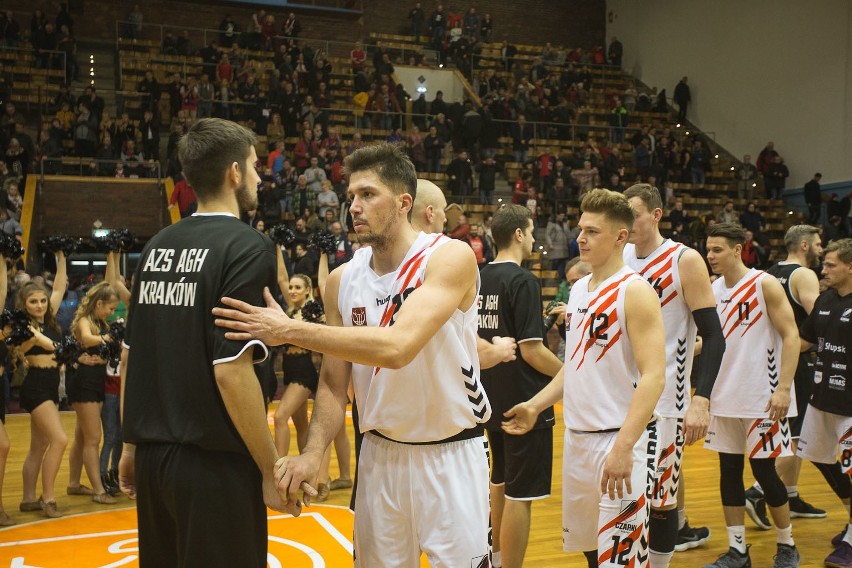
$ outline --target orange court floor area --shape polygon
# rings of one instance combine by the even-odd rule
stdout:
[[[7,419],[6,428],[12,443],[2,492],[6,511],[20,524],[0,530],[0,568],[105,568],[138,566],[138,547],[134,502],[121,495],[117,505],[95,505],[88,497],[64,495],[68,479],[67,453],[56,483],[58,507],[67,517],[47,521],[38,513],[20,513],[17,508],[21,497],[21,467],[29,445],[30,421],[28,414],[12,414]],[[306,508],[298,519],[269,510],[269,568],[343,568],[352,566],[353,514],[347,509],[351,490],[333,490],[327,502]],[[698,568],[711,563],[728,548],[719,494],[717,455],[699,444],[686,448],[684,461],[687,513],[691,525],[707,525],[713,531],[710,541],[702,547],[676,554],[669,565],[673,568]],[[533,503],[531,528],[525,566],[540,568],[587,568],[583,555],[563,553],[561,544],[562,442],[564,429],[561,406],[557,405],[554,432],[553,472],[551,497]],[[827,519],[793,519],[793,533],[802,557],[800,568],[822,567],[824,557],[832,551],[829,540],[846,524],[848,516],[839,501],[813,466],[804,463],[798,489],[809,502],[828,511]],[[746,518],[746,540],[751,546],[752,565],[756,568],[770,568],[775,550],[775,530],[760,531]],[[61,420],[71,442],[74,434],[75,417],[73,412],[62,412]],[[333,479],[339,476],[337,460],[333,450],[329,476]],[[291,424],[291,455],[296,452],[296,436]],[[353,443],[349,454],[354,474],[354,447]],[[752,484],[751,473],[746,466],[745,482]],[[349,439],[353,437],[351,420],[347,420]],[[269,416],[270,427],[275,407],[273,403]],[[420,567],[429,567],[424,557]]]

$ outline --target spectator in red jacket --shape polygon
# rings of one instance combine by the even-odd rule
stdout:
[[[196,195],[194,190],[187,182],[185,177],[175,184],[174,189],[170,198],[168,207],[171,211],[177,205],[182,219],[191,215],[196,211],[197,207]]]

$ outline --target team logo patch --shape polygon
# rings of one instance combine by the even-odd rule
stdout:
[[[353,326],[366,326],[367,324],[366,307],[353,307],[352,309],[351,318]]]
[[[622,522],[628,522],[636,520],[639,509],[638,504],[636,500],[621,500],[621,505],[619,517],[621,518]]]

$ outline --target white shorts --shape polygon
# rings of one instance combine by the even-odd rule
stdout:
[[[661,508],[676,505],[681,472],[684,442],[683,424],[684,418],[657,418],[657,428],[660,451],[656,469],[656,476],[651,504],[652,508]]]
[[[799,440],[797,454],[804,459],[819,463],[832,464],[837,461],[838,447],[841,455],[840,460],[843,473],[848,474],[852,473],[852,417],[839,415],[823,411],[809,405],[806,413]]]
[[[745,455],[750,459],[764,459],[784,457],[793,455],[792,442],[789,423],[786,418],[779,421],[772,421],[767,418],[741,418],[712,416],[705,441],[705,447],[720,453],[741,454]]]
[[[355,568],[415,568],[420,566],[421,552],[426,554],[432,568],[450,568],[487,566],[490,539],[489,474],[486,438],[482,436],[462,441],[430,445],[401,444],[367,433],[364,437],[359,459],[354,528]]]
[[[656,425],[652,423],[633,447],[633,466],[631,478],[632,492],[614,500],[600,490],[604,464],[618,433],[582,433],[566,430],[563,460],[563,549],[568,552],[597,550],[600,564],[632,565],[636,568],[647,566],[649,552],[648,527],[656,461],[659,452]]]

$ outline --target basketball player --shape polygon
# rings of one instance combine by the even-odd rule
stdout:
[[[822,245],[818,228],[808,225],[796,225],[787,230],[784,241],[787,252],[787,259],[766,271],[777,278],[782,285],[793,310],[797,326],[799,328],[810,313],[819,294],[819,283],[816,273],[811,269],[817,266],[822,254]],[[826,511],[813,507],[799,496],[797,485],[802,463],[801,457],[794,455],[776,459],[776,469],[787,490],[791,518],[825,518]],[[802,353],[799,357],[794,380],[794,387],[799,415],[789,421],[794,453],[804,419],[813,381],[813,365],[810,354]],[[766,515],[764,496],[759,484],[755,483],[746,493],[746,513],[761,529],[768,530],[772,527]]]
[[[838,479],[835,488],[848,510],[850,501],[850,483],[848,475],[852,470],[852,385],[849,379],[849,370],[852,366],[852,266],[852,238],[832,242],[825,250],[823,274],[829,289],[818,297],[810,314],[800,328],[803,350],[815,346],[817,351],[813,389],[798,443],[798,455],[815,463],[827,479]],[[852,517],[843,534],[837,536],[833,542],[837,549],[825,559],[825,566],[840,568],[852,568]],[[839,447],[842,455],[843,476],[836,476],[832,473]]]
[[[442,233],[446,222],[446,213],[447,201],[442,189],[429,180],[418,179],[416,194],[411,213],[411,225],[415,230],[427,233]],[[502,362],[512,361],[516,359],[517,345],[514,338],[495,336],[489,342],[477,336],[477,352],[479,357],[481,369],[488,369]]]
[[[720,276],[712,285],[726,341],[719,377],[711,396],[711,420],[705,445],[720,454],[720,489],[730,548],[718,560],[704,568],[737,568],[752,565],[745,541],[745,494],[743,482],[744,454],[748,455],[753,475],[761,483],[776,527],[778,545],[773,568],[798,567],[799,557],[792,535],[787,494],[775,468],[775,458],[792,454],[789,425],[786,419],[789,412],[795,416],[795,401],[790,392],[799,352],[799,340],[792,309],[778,280],[761,271],[745,267],[741,254],[746,231],[737,224],[720,223],[708,228],[707,258],[713,272]]]
[[[233,122],[210,118],[199,120],[180,141],[179,155],[185,175],[197,192],[198,212],[153,236],[144,249],[135,275],[122,364],[123,433],[126,442],[120,465],[121,490],[136,497],[141,568],[170,566],[267,567],[267,527],[266,506],[298,515],[296,503],[285,506],[276,489],[273,466],[278,457],[269,429],[261,387],[252,365],[255,350],[266,356],[266,347],[259,341],[226,339],[224,330],[210,325],[210,311],[224,295],[260,302],[264,285],[276,282],[276,259],[272,241],[240,221],[240,212],[256,208],[259,177],[256,171],[255,134]]]
[[[234,309],[214,309],[217,324],[235,330],[225,336],[243,340],[256,337],[269,345],[288,343],[325,354],[305,453],[280,460],[276,470],[280,491],[294,504],[301,488],[310,499],[323,452],[342,423],[347,400],[346,387],[351,372],[360,416],[360,430],[365,433],[360,455],[354,546],[356,567],[417,567],[422,551],[433,566],[488,566],[488,461],[483,426],[490,416],[490,405],[480,381],[476,345],[478,270],[473,252],[466,244],[441,235],[419,233],[407,220],[416,194],[416,173],[410,160],[397,146],[382,144],[357,150],[345,159],[354,229],[362,246],[349,262],[329,274],[326,298],[327,327],[290,320],[267,291],[268,307],[260,308],[226,297],[223,302]]]
[[[562,367],[561,362],[544,343],[545,332],[541,311],[541,287],[538,278],[520,265],[531,256],[534,242],[532,213],[527,207],[509,204],[497,210],[493,219],[492,232],[499,251],[494,261],[482,268],[479,307],[479,336],[484,340],[507,335],[515,337],[520,348],[520,357],[514,362],[501,364],[482,372],[483,384],[492,406],[492,417],[486,425],[492,459],[491,484],[492,565],[496,568],[518,568],[522,566],[528,541],[532,501],[549,497],[551,489],[554,415],[551,407],[541,413],[534,428],[524,435],[512,436],[501,431],[500,418],[503,412],[537,394]]]
[[[679,508],[683,446],[704,438],[708,426],[710,397],[719,369],[725,345],[706,266],[698,252],[663,237],[658,228],[663,214],[661,198],[657,189],[649,184],[636,184],[627,189],[624,194],[634,211],[635,217],[630,239],[624,250],[624,262],[649,281],[661,302],[666,338],[666,387],[656,409],[659,443],[661,450],[651,507],[650,536],[650,567],[667,568],[676,546],[681,543],[683,549],[699,546],[709,539],[710,531],[705,527],[687,527],[683,507]],[[690,402],[690,380],[697,333],[702,337],[702,355],[697,373],[696,393]]]
[[[563,550],[584,552],[590,567],[614,564],[648,567],[648,523],[657,454],[657,433],[652,414],[665,385],[665,340],[660,304],[650,284],[623,263],[623,253],[635,216],[623,194],[595,188],[582,199],[578,241],[581,259],[592,266],[592,274],[577,281],[571,291],[565,315],[566,345],[564,370],[533,398],[506,411],[503,430],[516,435],[532,430],[540,413],[564,398],[565,436],[563,466]]]

